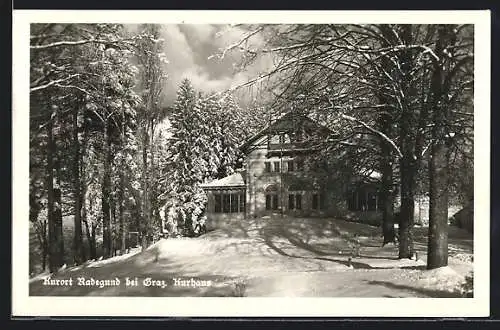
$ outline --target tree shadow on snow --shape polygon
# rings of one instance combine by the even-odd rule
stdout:
[[[379,285],[384,286],[391,289],[399,290],[403,290],[407,291],[428,297],[433,298],[459,298],[463,296],[458,292],[452,292],[440,290],[434,290],[409,286],[400,284],[396,284],[388,281],[383,281],[374,280],[370,281],[365,281],[371,285]]]

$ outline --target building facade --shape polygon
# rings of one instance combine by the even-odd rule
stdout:
[[[275,215],[318,217],[334,216],[341,217],[363,217],[379,219],[377,185],[360,182],[348,184],[325,167],[311,161],[316,153],[320,151],[327,139],[335,135],[328,129],[305,116],[290,112],[275,121],[251,138],[241,147],[245,156],[244,167],[228,177],[202,185],[208,196],[208,202],[206,210],[208,228],[217,228],[230,221],[236,221],[246,218],[256,218]]]

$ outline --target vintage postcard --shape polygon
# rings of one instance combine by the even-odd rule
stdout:
[[[13,316],[358,316],[458,317],[489,316],[490,12],[480,11],[43,11],[16,10],[13,17],[13,222],[12,290]]]

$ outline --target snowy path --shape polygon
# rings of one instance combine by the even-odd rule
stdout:
[[[458,295],[454,291],[472,268],[472,263],[465,259],[470,258],[472,244],[465,233],[459,232],[450,232],[450,266],[441,270],[425,271],[425,241],[420,237],[416,242],[420,260],[398,260],[395,246],[380,247],[381,241],[378,228],[334,220],[325,226],[305,220],[301,223],[296,221],[295,226],[281,222],[250,223],[224,231],[215,231],[196,239],[164,239],[145,251],[134,255],[122,256],[62,271],[52,279],[82,278],[89,279],[120,279],[120,286],[57,286],[45,285],[42,278],[33,280],[30,286],[30,294],[37,295],[175,296],[319,296],[342,297],[454,297]],[[359,235],[360,257],[348,261],[355,239],[352,238],[355,231]],[[175,285],[191,279],[209,282],[210,286]],[[149,278],[165,283],[165,287],[159,287],[143,281]],[[127,276],[131,281],[137,277],[138,285],[125,286]],[[243,283],[238,289],[235,283]]]

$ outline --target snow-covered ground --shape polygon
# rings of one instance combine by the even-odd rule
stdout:
[[[392,245],[382,247],[380,228],[339,220],[282,218],[247,220],[227,228],[214,231],[196,239],[164,239],[142,252],[136,250],[129,254],[61,270],[50,279],[83,279],[120,279],[120,285],[105,286],[91,285],[77,285],[65,286],[43,285],[48,273],[30,280],[30,295],[63,295],[200,296],[312,296],[349,297],[460,297],[460,287],[473,268],[472,257],[472,236],[464,231],[451,227],[449,232],[450,252],[449,265],[440,269],[426,270],[426,228],[415,228],[415,244],[419,260],[397,259],[397,247]],[[137,278],[137,285],[125,285],[127,277],[129,281]]]

